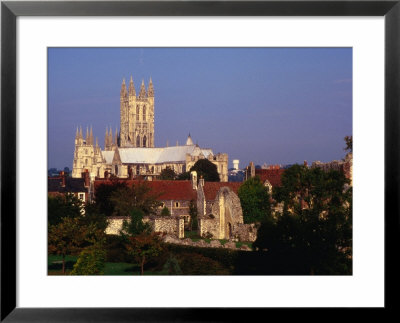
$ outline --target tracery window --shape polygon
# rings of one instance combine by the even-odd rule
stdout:
[[[140,110],[139,105],[137,105],[136,110],[136,120],[138,121],[139,120]]]
[[[140,138],[141,137],[137,136],[136,145],[136,147],[140,147]]]
[[[146,106],[143,106],[143,119],[141,120],[145,121],[146,119]]]
[[[143,147],[146,147],[146,136],[144,136],[143,139]]]

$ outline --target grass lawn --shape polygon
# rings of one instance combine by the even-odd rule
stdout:
[[[104,270],[104,275],[140,275],[140,268],[138,265],[127,263],[112,263],[106,262]],[[48,255],[48,275],[62,275],[62,257],[55,255]],[[68,275],[71,271],[77,259],[77,256],[66,256],[66,272]],[[143,275],[166,275],[169,273],[161,271],[157,271],[145,270]]]

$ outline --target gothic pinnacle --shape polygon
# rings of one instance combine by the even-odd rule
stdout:
[[[136,96],[135,88],[134,85],[132,75],[130,79],[129,90],[129,96]]]
[[[121,97],[125,97],[127,94],[126,86],[125,82],[125,78],[123,78],[122,86],[121,87],[121,91],[120,93]]]
[[[141,98],[145,98],[146,96],[146,91],[145,86],[143,78],[142,80],[141,88],[140,90],[139,97]]]
[[[150,97],[154,97],[154,90],[152,80],[150,76],[150,79],[148,89],[148,96]]]

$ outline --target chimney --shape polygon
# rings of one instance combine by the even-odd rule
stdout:
[[[82,173],[82,177],[84,178],[84,185],[85,187],[89,187],[90,183],[90,179],[88,170],[86,169],[85,168],[85,172]]]
[[[129,166],[128,171],[128,177],[131,181],[133,178],[133,171],[131,167],[132,166]]]
[[[60,171],[59,173],[61,180],[61,186],[64,187],[66,186],[66,177],[64,173],[64,171]]]
[[[202,174],[199,181],[199,185],[202,187],[204,187],[204,180]]]
[[[190,173],[191,177],[192,186],[193,190],[196,190],[197,188],[197,172],[195,171],[193,171]]]

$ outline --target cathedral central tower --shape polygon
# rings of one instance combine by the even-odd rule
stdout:
[[[128,90],[127,90],[124,78],[121,88],[120,97],[120,147],[154,147],[154,90],[151,78],[148,87],[147,92],[143,79],[138,97],[136,93],[132,77],[131,77]]]

